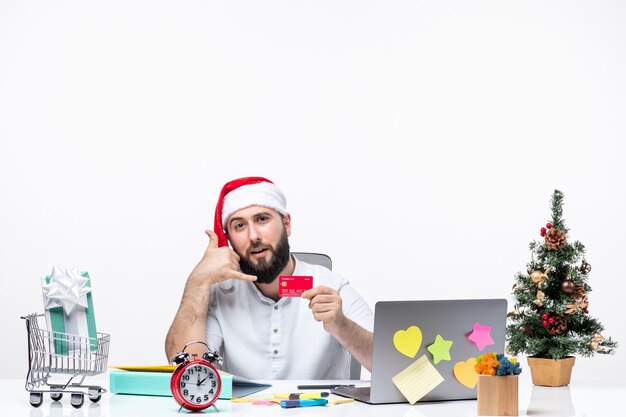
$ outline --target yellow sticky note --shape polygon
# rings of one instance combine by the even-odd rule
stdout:
[[[476,386],[478,379],[478,375],[475,369],[476,359],[477,358],[471,357],[465,361],[457,362],[454,366],[453,371],[454,375],[459,382],[472,390]]]
[[[113,368],[118,369],[129,371],[148,372],[167,372],[172,373],[178,366],[170,365],[130,365],[126,366],[120,365],[121,366],[110,365],[109,368]]]
[[[342,397],[337,395],[332,394],[325,398],[328,400],[327,406],[328,405],[335,405],[347,403],[352,402],[355,400],[351,398]]]
[[[272,401],[278,403],[280,403],[280,399],[273,398],[275,397],[273,396],[267,396],[263,397],[248,397],[232,398],[230,401],[234,403],[247,403],[261,401]]]
[[[419,358],[419,359],[392,378],[392,380],[396,386],[406,398],[410,404],[414,404],[445,380],[428,360],[425,354]]]
[[[397,350],[401,353],[411,358],[414,358],[418,351],[420,347],[422,340],[422,333],[418,326],[411,326],[405,330],[398,330],[394,335],[393,339],[393,343]]]

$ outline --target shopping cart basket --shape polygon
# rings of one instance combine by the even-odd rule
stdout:
[[[84,397],[86,393],[92,402],[98,402],[107,390],[99,386],[89,385],[83,385],[85,377],[99,374],[106,371],[110,339],[110,335],[97,332],[97,338],[83,337],[76,335],[51,331],[40,328],[38,322],[38,318],[44,315],[35,313],[22,317],[26,322],[28,341],[28,353],[29,367],[26,379],[25,389],[30,393],[30,404],[35,407],[39,407],[43,402],[43,393],[50,393],[50,397],[55,401],[60,400],[65,392],[71,395],[71,405],[76,408],[80,408],[84,402]],[[59,380],[64,376],[69,376],[69,380],[65,383],[50,383],[52,374],[60,374]],[[76,378],[80,380],[72,382]]]

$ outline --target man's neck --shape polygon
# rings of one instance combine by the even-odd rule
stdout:
[[[260,292],[265,296],[275,301],[275,302],[279,300],[278,292],[279,284],[278,276],[289,275],[293,275],[295,268],[295,262],[294,258],[290,253],[290,258],[288,263],[282,271],[278,275],[274,281],[268,284],[263,284],[255,283]]]

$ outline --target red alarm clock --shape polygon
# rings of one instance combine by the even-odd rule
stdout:
[[[174,365],[179,365],[173,372],[171,379],[170,387],[174,398],[181,407],[179,411],[183,408],[193,411],[197,411],[205,409],[213,405],[218,399],[221,389],[221,379],[219,374],[213,363],[222,364],[222,358],[215,353],[211,351],[206,343],[200,341],[197,341],[186,344],[182,351],[172,358],[171,363]],[[191,360],[191,355],[184,350],[189,346],[197,343],[202,344],[207,348],[207,352],[203,353],[202,359],[197,359]]]

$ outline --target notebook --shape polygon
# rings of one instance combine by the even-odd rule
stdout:
[[[409,389],[417,389],[422,380],[428,378],[438,384],[417,401],[431,401],[476,399],[476,388],[472,368],[476,357],[489,352],[504,353],[507,301],[503,299],[473,299],[466,300],[390,301],[379,301],[375,307],[374,335],[371,380],[371,387],[343,387],[332,389],[333,393],[371,404],[398,403],[409,401],[392,380],[412,365],[408,372],[422,368],[426,369],[423,379],[417,378]],[[436,347],[437,356],[427,349],[439,339],[439,343]],[[433,377],[432,366],[444,381]],[[447,351],[451,360],[445,359]]]
[[[172,372],[175,367],[167,365],[162,366],[140,367],[129,366],[115,367],[123,370],[111,370],[109,375],[110,379],[110,389],[112,393],[157,396],[172,396],[170,385]],[[242,397],[265,389],[272,386],[269,384],[257,383],[235,375],[222,371],[218,371],[222,382],[222,386],[219,399],[228,399]]]

